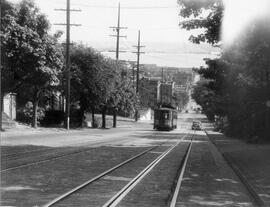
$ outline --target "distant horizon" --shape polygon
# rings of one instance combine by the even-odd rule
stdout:
[[[204,58],[216,58],[217,56],[218,55],[210,54],[194,54],[190,53],[182,54],[167,54],[165,53],[155,54],[150,53],[146,55],[142,54],[140,60],[140,64],[154,64],[161,67],[166,67],[187,68],[198,68],[202,66],[205,66],[205,63]],[[131,53],[123,53],[119,55],[119,59],[121,60],[128,61],[136,61],[136,55]],[[102,54],[106,56],[114,59],[115,57],[115,53],[109,52],[102,52]]]
[[[153,41],[145,41],[140,44],[146,46],[141,50],[146,51],[156,52],[163,53],[161,52],[176,53],[190,53],[190,51],[192,51],[191,53],[204,53],[206,54],[214,52],[217,52],[221,49],[212,47],[210,44],[204,43],[199,44],[195,44],[191,42],[176,42],[178,41],[173,42]],[[116,45],[116,41],[89,41],[87,42],[80,41],[76,42],[73,42],[79,44],[81,43],[94,48],[99,49],[97,50],[115,49]],[[119,47],[120,45],[120,48],[131,50],[130,51],[135,49],[133,46],[138,44],[134,41],[126,41],[120,40]]]
[[[141,50],[147,52],[141,56],[141,63],[151,63],[163,66],[186,67],[197,67],[205,65],[203,58],[212,57],[212,52],[217,50],[208,44],[203,44],[199,45],[193,44],[188,40],[191,34],[195,35],[201,32],[201,30],[188,31],[180,28],[179,23],[185,19],[179,16],[180,8],[176,0],[151,0],[147,1],[141,0],[136,1],[130,0],[121,0],[121,5],[120,26],[128,28],[120,30],[120,35],[127,36],[127,38],[120,38],[120,49],[129,51],[130,52],[136,50],[132,46],[137,45],[138,33],[139,28],[141,32],[141,44],[147,46]],[[98,51],[105,53],[110,50],[115,50],[116,38],[109,35],[115,35],[115,31],[111,27],[116,26],[117,22],[118,6],[118,0],[94,0],[90,3],[83,0],[71,0],[71,9],[81,9],[81,12],[71,12],[71,23],[82,24],[82,27],[71,27],[71,42],[76,42],[85,44],[92,47]],[[58,31],[64,31],[60,41],[65,41],[65,27],[53,24],[58,23],[65,23],[66,20],[65,13],[54,9],[65,8],[66,4],[65,0],[53,1],[35,0],[35,2],[40,9],[40,11],[46,15],[51,24],[51,33]],[[124,54],[120,53],[120,58],[127,60],[136,60],[135,54]],[[110,57],[115,58],[114,54],[105,54]],[[21,0],[10,0],[12,2],[17,3]]]
[[[209,45],[205,43],[197,45],[190,42],[186,43],[181,43],[155,42],[149,42],[151,41],[142,43],[147,47],[141,48],[145,53],[141,55],[140,60],[141,64],[153,64],[164,67],[191,68],[196,67],[205,66],[204,58],[215,58],[219,52],[219,48],[213,48]],[[81,43],[93,48],[97,51],[110,58],[115,59],[115,52],[110,52],[115,50],[115,42],[110,41],[106,42],[102,41],[94,41],[86,43],[82,42]],[[136,50],[132,45],[136,45],[135,42],[129,41],[120,41],[120,50],[127,51],[124,53],[119,53],[119,59],[126,61],[136,61],[137,58],[135,53],[132,53]]]

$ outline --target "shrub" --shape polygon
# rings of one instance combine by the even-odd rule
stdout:
[[[32,102],[27,102],[24,107],[21,107],[17,109],[16,120],[20,122],[27,123],[25,124],[30,124],[32,123],[33,111],[33,106]],[[40,107],[38,107],[37,115],[38,125],[40,122],[44,117],[45,113],[44,114],[44,109]]]
[[[64,112],[60,110],[50,110],[45,112],[45,115],[42,121],[41,120],[41,125],[46,126],[58,126],[63,124],[65,116]]]

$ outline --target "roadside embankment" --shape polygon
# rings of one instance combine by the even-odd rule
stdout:
[[[234,170],[241,180],[246,186],[250,192],[261,205],[262,206],[270,206],[270,144],[249,144],[242,140],[227,137],[220,133],[210,131],[206,131],[210,139],[216,146],[221,153]]]

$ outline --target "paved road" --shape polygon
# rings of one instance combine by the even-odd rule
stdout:
[[[112,174],[105,177],[94,187],[89,187],[70,200],[66,200],[61,206],[100,206],[130,181],[155,159],[172,146],[177,145],[147,174],[142,179],[119,204],[119,206],[149,206],[162,207],[168,206],[172,197],[186,151],[193,136],[194,140],[189,156],[179,194],[177,198],[176,206],[253,206],[250,196],[240,181],[210,141],[204,132],[196,132],[194,138],[190,129],[192,121],[196,119],[202,120],[205,127],[209,126],[205,121],[205,117],[200,114],[181,114],[179,118],[178,129],[170,132],[153,132],[151,123],[129,124],[116,129],[101,130],[97,129],[74,130],[70,132],[65,132],[33,134],[22,133],[22,136],[5,136],[2,140],[2,176],[1,190],[2,194],[1,206],[41,206],[64,194],[79,185],[97,176],[101,173],[126,160],[153,147],[164,144],[160,147],[152,150],[139,159]]]

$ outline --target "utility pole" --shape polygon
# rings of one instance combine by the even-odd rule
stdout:
[[[133,87],[135,87],[135,64],[132,63],[132,75]]]
[[[117,26],[115,27],[109,27],[116,31],[116,35],[109,35],[115,37],[116,37],[116,49],[115,51],[111,51],[111,52],[115,52],[116,54],[116,61],[117,71],[118,69],[119,53],[122,52],[127,52],[125,51],[120,51],[119,48],[120,37],[122,37],[126,38],[126,36],[121,36],[120,34],[120,30],[123,29],[127,29],[127,27],[120,27],[120,2],[118,5],[118,15]],[[116,107],[113,111],[113,128],[116,128],[117,118],[117,111]]]
[[[115,26],[109,27],[112,29],[116,31],[116,35],[111,35],[109,36],[116,37],[116,49],[115,51],[111,51],[111,52],[115,52],[116,56],[116,63],[118,64],[119,57],[119,53],[123,52],[127,52],[125,51],[120,51],[119,48],[120,38],[126,38],[127,36],[120,35],[120,30],[123,29],[127,29],[127,27],[120,27],[120,2],[118,5],[118,17],[117,24],[116,28]]]
[[[137,73],[136,80],[136,92],[138,95],[139,91],[139,79],[140,63],[140,54],[144,53],[145,52],[141,52],[141,48],[146,46],[142,46],[140,42],[140,29],[138,32],[138,45],[136,46],[132,46],[137,48],[137,51],[132,53],[136,53],[137,55],[137,71],[136,75]],[[138,110],[136,110],[135,115],[135,121],[138,121]]]
[[[57,25],[65,25],[66,27],[66,60],[65,64],[66,68],[66,85],[67,83],[66,90],[66,122],[65,120],[66,129],[69,130],[70,128],[70,26],[82,26],[79,24],[71,24],[70,21],[70,13],[71,11],[75,11],[77,12],[82,10],[78,10],[70,9],[70,0],[67,0],[67,2],[66,9],[54,9],[57,11],[65,11],[66,13],[66,22],[65,24],[59,23],[61,24],[54,24]]]
[[[1,35],[0,38],[0,131],[2,131],[2,86],[1,88],[2,82],[2,62],[1,58],[2,54],[2,49],[1,51],[2,46]],[[0,31],[1,29],[2,21],[1,23],[2,17],[2,0],[0,0]]]

